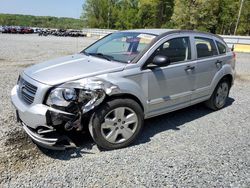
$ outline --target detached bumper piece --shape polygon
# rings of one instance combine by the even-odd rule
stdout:
[[[54,129],[46,126],[42,126],[35,130],[29,127],[22,122],[22,126],[25,131],[36,144],[40,146],[48,149],[59,150],[64,150],[70,148],[76,148],[76,146],[69,137],[65,136],[66,135],[61,135]]]

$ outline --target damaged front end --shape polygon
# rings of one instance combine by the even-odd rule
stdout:
[[[72,132],[76,131],[80,132],[84,130],[84,126],[88,126],[90,118],[91,110],[92,110],[103,102],[106,96],[119,92],[119,88],[111,83],[101,79],[94,78],[90,79],[83,79],[75,81],[65,83],[54,88],[50,90],[46,99],[45,104],[50,107],[46,113],[47,126],[41,126],[39,130],[41,132],[32,134],[36,136],[42,135],[42,139],[43,138],[49,139],[47,143],[41,145],[50,145],[50,149],[62,149],[74,147],[76,146],[68,136]],[[29,133],[33,130],[28,130],[28,127],[24,127],[25,131],[32,137]],[[36,141],[33,137],[32,139]]]

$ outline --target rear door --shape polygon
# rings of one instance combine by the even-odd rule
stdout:
[[[195,35],[193,39],[194,43],[196,60],[195,79],[195,86],[194,91],[192,95],[192,103],[196,103],[204,100],[210,97],[211,91],[211,86],[213,79],[218,71],[222,68],[221,67],[222,62],[218,56],[218,52],[217,49],[215,42],[213,38],[206,35]]]

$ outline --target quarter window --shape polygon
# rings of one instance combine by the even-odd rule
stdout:
[[[191,59],[191,51],[189,37],[182,37],[178,38],[174,38],[167,41],[160,46],[155,52],[153,56],[153,57],[157,55],[162,55],[167,56],[170,60],[171,63],[188,60]]]
[[[220,54],[225,54],[226,52],[226,46],[220,42],[216,41],[218,49]]]
[[[207,57],[211,56],[218,55],[218,53],[213,40],[208,38],[199,37],[195,37],[195,43],[197,51],[197,57],[200,58]]]

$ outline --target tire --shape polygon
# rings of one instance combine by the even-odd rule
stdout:
[[[227,101],[230,89],[230,85],[228,80],[226,79],[224,79],[220,81],[216,87],[212,95],[209,100],[205,102],[206,106],[211,109],[214,110],[219,110],[225,107],[226,101]]]
[[[94,113],[90,121],[91,126],[90,131],[92,137],[100,149],[110,150],[115,149],[123,148],[133,143],[141,131],[143,126],[144,116],[143,111],[140,105],[136,101],[129,99],[113,99],[115,100],[108,101],[101,105]]]

